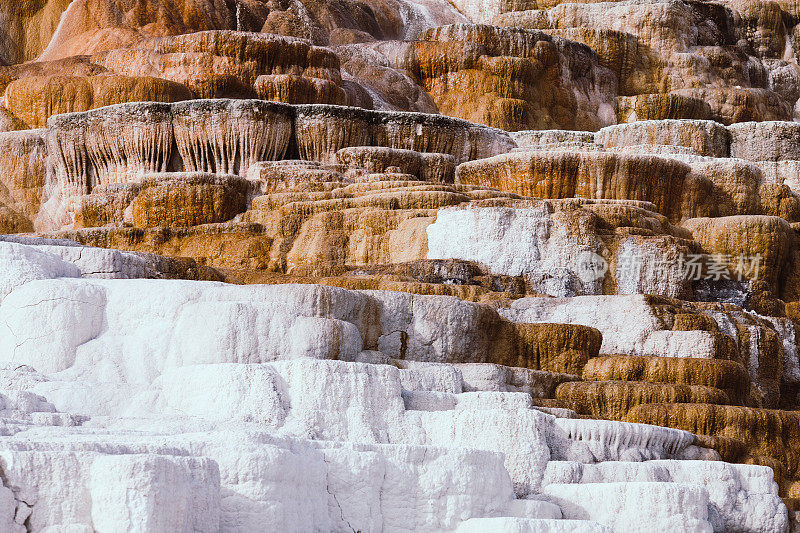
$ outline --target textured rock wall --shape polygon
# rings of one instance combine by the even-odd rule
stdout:
[[[6,210],[3,219],[6,233],[17,233],[31,230],[43,197],[45,183],[47,150],[44,130],[32,130],[28,131],[0,133],[0,151],[3,155],[0,159],[0,173],[3,177],[3,194],[1,200]]]
[[[537,151],[506,154],[461,165],[458,169],[457,179],[459,183],[490,186],[525,196],[544,198],[570,198],[577,197],[593,199],[630,200],[649,202],[655,205],[658,212],[674,218],[678,207],[674,203],[679,197],[688,168],[680,162],[657,157],[593,152]],[[652,179],[652,175],[658,175],[661,179],[656,184]]]
[[[0,336],[5,343],[45,327],[57,333],[18,344],[6,357],[64,373],[48,374],[23,365],[4,371],[3,414],[18,419],[0,443],[5,474],[3,519],[16,528],[16,515],[37,531],[56,524],[126,527],[142,524],[155,531],[190,527],[197,530],[248,529],[256,524],[376,527],[395,524],[429,530],[521,524],[536,527],[624,531],[645,512],[649,523],[667,527],[677,522],[706,530],[784,531],[789,521],[769,467],[686,460],[713,453],[703,440],[685,431],[622,422],[588,420],[555,416],[533,406],[530,394],[513,392],[495,364],[448,365],[425,362],[462,353],[466,358],[495,353],[504,343],[486,337],[502,320],[485,306],[439,297],[415,298],[394,292],[358,292],[315,286],[247,287],[174,281],[77,279],[83,271],[73,256],[53,254],[61,245],[47,247],[2,243],[5,295],[0,311],[9,320]],[[601,337],[597,329],[546,324],[519,324],[520,339],[541,361],[574,360],[595,354]],[[597,502],[597,491],[613,495],[608,506],[586,513],[587,501]],[[395,346],[403,346],[397,366],[377,363]],[[380,515],[360,503],[355,495],[380,499]],[[165,493],[180,501],[167,512],[156,503]],[[545,382],[563,375],[537,371],[525,379]],[[62,329],[61,322],[73,324],[79,306],[82,318],[78,329]],[[49,305],[50,322],[29,321]],[[143,305],[131,305],[130,292],[137,293]],[[231,327],[253,334],[230,337]],[[427,473],[436,473],[437,482],[423,483]],[[398,344],[394,337],[404,330],[407,341]],[[429,502],[444,503],[448,506],[431,511]],[[137,514],[121,510],[134,501]],[[106,316],[106,325],[86,318]],[[343,502],[330,509],[329,496]],[[74,440],[80,433],[80,451],[74,451]],[[377,341],[382,353],[368,350]],[[442,320],[442,311],[458,315]]]
[[[785,38],[795,21],[776,3],[742,2],[728,4],[679,2],[617,2],[608,5],[589,2],[574,4],[498,5],[477,19],[505,26],[537,29],[587,44],[599,54],[602,64],[614,71],[618,78],[620,97],[635,97],[638,104],[631,109],[631,99],[618,99],[618,121],[623,122],[633,119],[710,118],[727,124],[751,120],[786,120],[793,117],[797,95],[794,89],[797,70],[792,46]],[[642,107],[643,99],[651,103]]]
[[[260,97],[293,103],[332,103],[393,110],[436,111],[511,130],[534,128],[596,129],[612,123],[654,119],[713,119],[726,124],[754,120],[792,120],[800,76],[795,59],[793,6],[747,2],[724,4],[675,1],[560,4],[556,3],[510,2],[455,6],[437,0],[384,2],[338,0],[334,2],[239,2],[234,5],[206,0],[170,1],[156,8],[92,0],[85,0],[69,7],[59,25],[57,19],[66,6],[51,2],[9,15],[3,25],[9,65],[35,58],[53,36],[40,59],[59,61],[86,54],[94,68],[118,74],[112,85],[124,91],[114,100],[98,86],[103,83],[76,70],[68,84],[80,86],[81,96],[58,95],[70,72],[50,72],[47,78],[19,83],[14,93],[31,101],[44,98],[60,104],[54,111],[85,110],[89,92],[99,105],[136,100],[137,94],[176,95],[179,88],[151,88],[168,80],[187,86],[196,97]],[[5,74],[16,80],[23,72],[13,68]],[[29,125],[43,126],[43,119]]]
[[[44,127],[49,117],[53,115],[87,110],[120,103],[145,101],[172,102],[191,99],[193,95],[185,86],[155,77],[131,77],[111,75],[84,77],[62,76],[35,77],[29,76],[9,83],[5,91],[5,102],[11,113],[26,124],[34,128]]]
[[[515,143],[503,132],[453,119],[428,115],[361,111],[361,122],[345,108],[330,106],[293,106],[250,100],[198,100],[169,106],[156,104],[127,104],[86,113],[57,116],[49,122],[48,143],[54,178],[61,185],[64,202],[68,205],[97,187],[138,181],[144,174],[171,170],[246,175],[250,166],[259,161],[281,160],[287,152],[293,152],[310,161],[335,161],[339,149],[356,146],[375,146],[437,154],[433,156],[416,155],[419,175],[424,161],[426,172],[422,177],[439,180],[436,160],[444,160],[451,170],[454,162],[477,158],[508,150]],[[444,169],[443,181],[453,171]]]
[[[63,0],[27,3],[16,6],[6,5],[0,7],[0,15],[2,19],[0,26],[0,65],[11,65],[35,59],[47,46],[60,21],[62,12],[68,7],[71,1]]]
[[[596,56],[589,50],[574,43],[538,32],[488,26],[455,25],[431,29],[424,33],[410,46],[402,66],[412,74],[431,95],[442,113],[510,130],[565,128],[595,130],[614,121],[613,97],[616,92],[616,81],[611,73],[599,64]]]
[[[292,531],[793,531],[800,522],[800,443],[798,439],[800,291],[800,130],[794,121],[800,88],[797,60],[799,11],[794,2],[619,1],[615,2],[384,0],[167,0],[163,1],[49,0],[0,9],[0,233],[0,247],[0,531]]]

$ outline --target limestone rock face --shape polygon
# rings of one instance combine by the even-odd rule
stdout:
[[[30,131],[0,133],[0,176],[2,176],[3,194],[0,200],[5,207],[18,215],[10,220],[19,220],[22,225],[16,229],[8,228],[6,233],[17,233],[31,230],[43,198],[45,182],[47,151],[44,130],[28,130]]]
[[[795,152],[797,145],[796,139],[800,132],[800,128],[793,122],[747,122],[730,127],[731,137],[731,156],[752,161],[763,161],[796,160],[799,155]]]
[[[10,82],[4,91],[7,108],[24,123],[33,128],[40,128],[45,126],[49,117],[56,114],[87,110],[119,103],[143,101],[174,102],[193,98],[191,93],[184,85],[153,77],[132,77],[113,75],[84,77],[62,76],[35,77],[31,76]]]
[[[613,96],[616,91],[616,80],[591,51],[572,42],[538,32],[479,25],[456,25],[436,28],[425,32],[410,45],[404,65],[431,95],[442,113],[510,130],[561,128],[595,130],[614,121]]]
[[[542,0],[30,0],[0,8],[0,532],[71,531],[354,531],[707,532],[786,533],[800,526],[800,126],[800,7],[793,1],[624,0],[613,2]]]
[[[707,102],[699,98],[689,97],[676,94],[660,94],[644,94],[633,96],[622,96],[617,99],[617,115],[620,123],[650,120],[685,119],[707,120],[711,118],[711,109]]]
[[[198,98],[251,97],[258,96],[267,100],[295,103],[311,103],[348,104],[348,96],[343,88],[338,58],[330,49],[310,45],[307,41],[275,35],[226,31],[209,31],[147,40],[137,44],[135,48],[124,48],[98,53],[92,57],[92,62],[118,74],[140,77],[155,76],[183,84]]]
[[[22,71],[13,65],[31,60],[82,63],[84,67],[18,83],[14,92],[18,99],[49,100],[60,105],[51,111],[86,111],[90,93],[97,106],[136,100],[144,94],[175,99],[182,88],[166,84],[166,79],[188,88],[195,97],[263,98],[294,103],[325,103],[384,109],[443,113],[510,130],[537,128],[598,129],[606,125],[645,119],[712,119],[726,124],[754,120],[792,120],[798,99],[794,5],[745,1],[723,4],[671,1],[564,4],[560,2],[460,2],[457,6],[441,0],[356,0],[277,2],[248,1],[229,3],[213,0],[170,0],[158,4],[83,0],[72,5],[53,0],[3,14],[3,73],[12,80],[44,74],[26,66]],[[86,78],[88,69],[114,78],[114,82]],[[115,99],[100,85],[116,86]],[[41,117],[28,125],[38,128],[45,123]],[[57,89],[67,84],[72,88],[64,93]]]
[[[380,41],[376,42],[341,45],[335,48],[347,85],[358,102],[363,100],[366,104],[357,104],[363,107],[369,107],[368,102],[376,109],[396,111],[411,111],[429,113],[437,113],[438,109],[430,94],[405,70],[396,63],[397,49],[402,49],[406,46],[398,41]]]
[[[317,525],[323,528],[413,524],[419,530],[463,529],[499,519],[559,530],[627,530],[627,519],[644,508],[656,525],[690,521],[704,531],[719,527],[753,531],[751,508],[760,508],[760,531],[782,531],[788,526],[787,513],[768,467],[684,460],[706,450],[692,433],[625,422],[560,418],[534,406],[530,392],[510,392],[509,377],[480,358],[496,359],[516,345],[527,361],[584,361],[597,353],[602,335],[594,328],[549,324],[509,324],[488,307],[437,296],[419,297],[383,291],[354,291],[310,285],[236,287],[224,284],[166,280],[81,279],[76,257],[32,241],[28,244],[2,243],[6,295],[0,304],[4,327],[0,341],[17,347],[6,353],[2,399],[8,434],[0,439],[7,503],[2,517],[11,524],[21,512],[35,530],[57,525],[128,527],[139,524],[157,532],[186,528],[215,531],[227,524]],[[371,488],[357,491],[361,496],[393,503],[402,513],[375,516],[355,498],[349,478]],[[561,382],[563,387],[578,377],[533,370],[516,378],[518,386]],[[598,490],[615,495],[609,510],[582,511]],[[180,502],[166,514],[158,502],[166,494]],[[270,492],[255,490],[249,479],[273,484]],[[447,499],[448,507],[431,513],[429,503]],[[327,501],[331,493],[343,503],[331,510]],[[474,361],[469,365],[449,365],[462,357]],[[48,336],[42,336],[43,316],[48,316]],[[437,473],[437,482],[425,483],[426,473]],[[18,278],[13,272],[34,272],[35,277]],[[70,448],[81,434],[81,452]],[[135,501],[137,513],[120,510]],[[28,267],[13,269],[23,257]]]
[[[680,162],[657,157],[594,152],[537,151],[506,154],[460,165],[458,169],[457,179],[459,183],[490,186],[525,196],[544,198],[570,198],[577,197],[594,199],[633,200],[652,203],[660,213],[674,218],[676,207],[673,203],[678,197],[689,168]],[[652,179],[653,174],[661,178],[657,185]]]
[[[715,157],[728,157],[730,133],[721,125],[712,121],[686,120],[646,120],[639,122],[607,127],[597,133],[595,138],[597,143],[607,147],[618,147],[652,145],[661,145],[685,147],[700,155]]]
[[[144,101],[172,102],[197,98],[259,98],[290,103],[318,103],[374,107],[371,98],[356,82],[343,82],[339,59],[332,50],[312,45],[306,41],[277,35],[230,31],[206,31],[182,35],[146,39],[129,48],[120,48],[96,53],[90,57],[82,56],[85,63],[70,64],[68,72],[31,67],[6,69],[11,79],[5,85],[6,107],[32,128],[44,126],[49,116],[65,112],[82,111],[118,103]]]
[[[54,179],[59,183],[63,200],[67,204],[98,187],[139,181],[144,174],[174,170],[246,175],[250,166],[259,161],[281,160],[286,152],[299,152],[302,158],[313,161],[335,161],[339,150],[349,147],[378,146],[398,150],[415,150],[405,158],[415,162],[406,168],[422,178],[434,181],[450,181],[455,162],[484,157],[510,149],[515,143],[503,132],[452,119],[421,114],[364,111],[352,118],[347,109],[335,106],[292,106],[253,100],[195,100],[172,105],[142,103],[114,106],[84,113],[61,115],[49,120],[48,151]],[[363,157],[353,161],[372,168]],[[395,162],[383,169],[399,168]]]
[[[775,284],[785,263],[791,230],[786,221],[778,217],[752,216],[738,216],[712,219],[697,219],[687,220],[684,224],[708,252],[730,257],[733,262],[742,255],[747,254],[758,255],[763,258],[764,269],[758,277],[769,283]]]
[[[155,179],[145,177],[140,184],[140,192],[130,204],[133,223],[136,227],[144,228],[158,226],[192,226],[229,220],[244,209],[248,191],[248,184],[244,179],[234,176],[223,176],[204,174],[187,173],[160,175]]]
[[[350,147],[339,150],[336,154],[336,159],[340,164],[362,168],[372,173],[382,173],[388,170],[398,170],[402,173],[417,176],[423,181],[444,182],[450,183],[454,182],[455,158],[449,154],[421,153],[410,150],[371,146],[369,147]]]
[[[291,111],[288,107],[256,101],[219,100],[215,101],[196,101],[171,107],[171,124],[184,169],[190,171],[245,175],[250,165],[258,161],[281,159],[287,148],[292,130]]]
[[[427,227],[428,259],[458,259],[478,262],[488,266],[492,273],[522,277],[534,292],[558,296],[601,293],[604,272],[599,276],[585,276],[579,266],[583,255],[603,252],[603,242],[597,234],[596,221],[590,211],[581,209],[570,212],[553,212],[552,204],[542,203],[526,206],[470,207],[456,207],[439,212],[434,223]],[[513,254],[506,255],[505,250],[514,250]]]
[[[516,145],[505,132],[490,128],[480,127],[466,121],[441,116],[418,113],[388,113],[361,111],[333,106],[297,106],[295,114],[295,133],[299,155],[303,159],[335,163],[336,152],[342,148],[357,146],[382,146],[431,153],[447,153],[454,156],[458,163],[486,157],[511,150]]]
[[[749,400],[731,400],[758,405],[777,406],[780,401],[779,381],[792,381],[795,347],[782,345],[778,331],[783,327],[760,320],[757,314],[738,310],[708,309],[687,307],[682,310],[666,307],[668,300],[636,296],[580,296],[575,298],[548,299],[544,298],[524,298],[515,300],[508,308],[498,309],[501,315],[515,322],[564,322],[595,327],[603,333],[603,343],[599,352],[606,354],[625,354],[622,361],[615,359],[587,364],[586,378],[595,381],[633,381],[697,385],[729,391],[738,390],[732,397],[744,398],[743,393],[750,396]],[[702,375],[720,371],[715,370],[718,358],[745,365],[753,383],[752,387],[742,384],[740,370],[723,367],[737,376],[725,387],[722,382]],[[710,360],[715,362],[666,363],[662,370],[636,370],[649,363],[647,359],[623,359],[632,356]],[[623,317],[609,309],[609,305],[624,305],[631,311]],[[612,371],[598,370],[605,364],[620,367]],[[699,325],[707,321],[696,313],[712,319],[711,323]],[[693,319],[687,320],[687,312]]]
[[[33,60],[47,47],[49,41],[59,24],[62,12],[71,4],[69,0],[55,0],[51,1],[27,3],[16,6],[4,6],[0,8],[3,21],[0,27],[0,65],[11,65]]]
[[[661,384],[675,384],[694,385],[724,391],[733,402],[747,401],[740,394],[748,389],[749,378],[743,365],[735,361],[722,359],[674,358],[652,356],[604,356],[593,359],[584,367],[582,375],[585,379],[598,383],[609,381],[620,381],[624,383],[639,382]]]
[[[27,125],[12,113],[4,108],[0,108],[0,132],[13,131],[18,130],[27,129]]]
[[[173,0],[157,5],[138,5],[134,2],[110,2],[106,0],[83,0],[74,6],[51,1],[39,10],[35,7],[16,15],[24,22],[9,25],[9,45],[40,39],[28,45],[32,51],[25,57],[9,57],[8,64],[36,58],[44,49],[43,58],[52,59],[134,45],[148,38],[178,35],[207,30],[235,30],[281,34],[310,40],[322,45],[381,39],[413,38],[421,29],[446,23],[467,21],[451,5],[432,1],[407,1],[386,3],[375,1],[359,2],[341,1],[325,3],[308,0],[290,5],[278,2],[245,2],[233,4],[211,0]],[[39,29],[33,23],[45,20],[50,24]],[[59,24],[58,18],[63,11],[63,17]]]
[[[644,118],[710,118],[727,124],[751,120],[786,120],[794,116],[796,94],[786,90],[784,80],[793,75],[792,47],[785,39],[793,20],[777,3],[745,2],[722,4],[665,1],[661,2],[615,2],[611,4],[588,2],[569,4],[558,2],[497,2],[475,19],[504,26],[537,29],[586,44],[597,52],[603,65],[614,71],[618,78],[620,96],[649,100],[654,105],[639,109],[669,111],[673,116],[652,116]],[[622,122],[632,119],[631,100],[622,100],[618,120]],[[708,105],[699,116],[696,104],[677,104],[676,97],[704,100]]]

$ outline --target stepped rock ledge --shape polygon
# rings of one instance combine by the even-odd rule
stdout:
[[[504,532],[515,533],[800,533],[800,3],[786,0],[0,0],[0,533]]]

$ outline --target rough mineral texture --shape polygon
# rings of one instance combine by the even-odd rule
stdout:
[[[347,290],[310,285],[236,287],[219,283],[96,278],[83,262],[100,251],[86,247],[78,257],[58,250],[75,246],[61,241],[48,246],[29,241],[0,243],[4,261],[2,316],[6,359],[17,365],[2,371],[8,434],[2,438],[8,525],[23,511],[34,530],[65,523],[98,527],[133,524],[157,531],[187,528],[216,531],[233,522],[246,530],[260,523],[337,528],[344,523],[366,529],[387,524],[429,530],[477,527],[488,519],[561,527],[627,530],[625,516],[644,511],[658,524],[690,519],[699,528],[726,527],[752,531],[750,508],[759,507],[760,530],[783,531],[789,520],[768,466],[723,464],[727,470],[706,469],[703,461],[685,461],[716,454],[686,431],[620,422],[564,418],[565,409],[535,408],[530,392],[514,391],[499,366],[488,364],[514,342],[540,357],[563,350],[597,352],[601,336],[595,328],[565,328],[560,343],[544,348],[552,325],[513,327],[488,307],[439,296],[415,297],[398,292]],[[610,460],[625,465],[645,459],[662,461],[667,476],[652,484],[630,483],[619,468],[593,472],[587,469]],[[369,485],[369,498],[397,499],[403,514],[377,517],[356,502],[349,475]],[[621,515],[596,509],[589,517],[580,511],[599,489],[616,494],[614,508],[629,509]],[[469,498],[454,498],[451,509],[431,513],[425,502],[437,501],[467,475]],[[266,480],[289,473],[291,481],[274,482],[277,493],[257,491],[240,477]],[[158,504],[161,491],[181,495],[182,508],[165,510]],[[544,373],[516,377],[517,383],[550,382],[567,379]],[[452,482],[404,485],[431,470]],[[695,386],[702,399],[722,400],[723,392]],[[736,505],[713,487],[722,480],[735,494]],[[331,511],[327,502],[331,493],[344,502]],[[290,517],[275,507],[296,509],[302,516]],[[138,501],[136,515],[119,509]],[[68,451],[80,434],[80,453]],[[66,496],[59,488],[65,483],[76,488]],[[298,482],[307,496],[297,499]],[[82,327],[63,330],[69,321]]]
[[[30,76],[13,81],[5,88],[5,102],[9,111],[30,127],[36,128],[44,127],[49,117],[56,114],[87,110],[119,103],[143,101],[174,102],[192,98],[192,93],[185,86],[158,78],[150,77],[131,78],[126,76],[110,75],[83,77],[57,76],[44,77]]]
[[[625,97],[618,109],[620,122],[630,121],[633,114],[640,119],[709,118],[727,124],[752,120],[788,120],[794,117],[797,95],[797,68],[792,40],[785,38],[796,21],[778,3],[745,1],[725,3],[707,2],[659,1],[650,2],[622,1],[613,3],[597,2],[566,3],[556,2],[492,2],[490,8],[472,16],[478,22],[492,22],[501,26],[534,29],[586,44],[597,52],[602,65],[612,70],[617,77],[619,95]]]
[[[428,30],[419,36],[419,40],[410,44],[402,67],[410,72],[431,95],[442,113],[460,117],[509,130],[562,128],[594,130],[614,121],[613,96],[616,91],[616,81],[612,73],[598,62],[597,56],[592,51],[573,42],[534,31],[478,25],[453,25]]]
[[[800,530],[800,15],[794,0],[584,0],[30,0],[0,4],[0,533],[335,531],[677,533],[789,533]]]
[[[458,183],[489,186],[526,196],[542,198],[582,198],[643,201],[654,204],[657,212],[670,216],[680,207],[673,204],[679,199],[684,179],[689,170],[684,163],[657,157],[596,152],[542,151],[506,154],[460,165],[456,179]],[[660,176],[657,183],[652,176]]]

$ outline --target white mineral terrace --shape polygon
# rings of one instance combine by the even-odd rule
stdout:
[[[648,425],[572,418],[571,412],[533,408],[530,393],[515,392],[498,365],[477,362],[488,347],[485,334],[468,326],[485,320],[486,307],[450,298],[379,291],[352,291],[315,285],[233,286],[219,283],[131,278],[146,275],[138,255],[55,243],[51,245],[0,242],[0,342],[2,406],[0,521],[2,531],[376,531],[732,531],[779,532],[787,529],[787,514],[769,467],[701,460],[710,450],[697,447],[691,433]],[[605,342],[633,348],[639,341],[614,331],[613,298],[626,298],[641,339],[656,336],[643,308],[637,316],[634,297],[575,297],[570,314],[576,322],[589,321],[603,328]],[[407,338],[403,365],[392,364],[393,336],[402,331]],[[558,313],[520,301],[514,313]],[[596,298],[608,298],[606,307],[598,307]]]
[[[800,0],[0,0],[0,533],[800,533]]]

